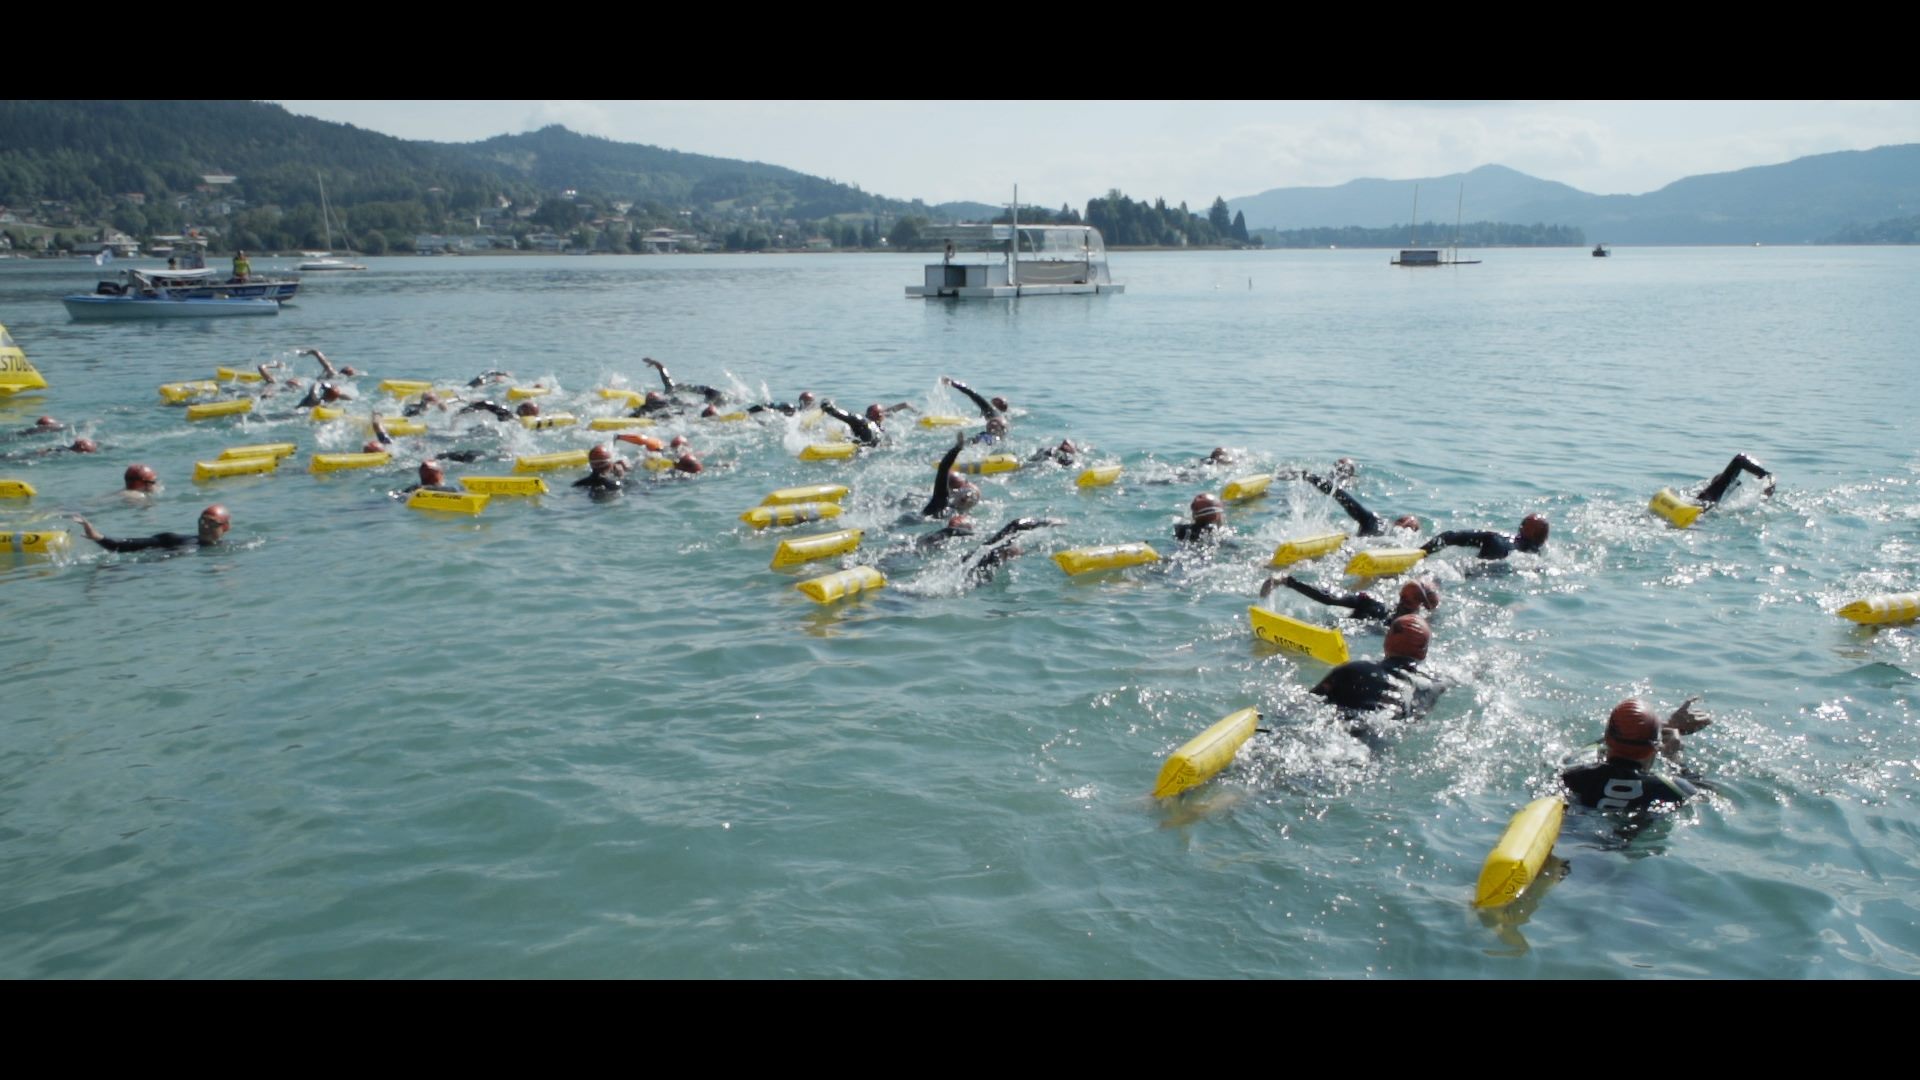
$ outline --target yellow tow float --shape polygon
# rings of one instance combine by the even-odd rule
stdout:
[[[1122,474],[1125,466],[1116,464],[1088,468],[1082,471],[1076,479],[1076,485],[1081,488],[1090,488],[1112,485]]]
[[[26,481],[6,479],[0,479],[0,498],[28,498],[37,496],[37,491],[33,485]]]
[[[1498,844],[1493,848],[1483,866],[1477,885],[1475,905],[1483,908],[1504,906],[1516,899],[1537,876],[1559,835],[1565,812],[1565,804],[1561,798],[1554,796],[1532,801],[1514,816]]]
[[[604,417],[592,419],[589,423],[589,429],[596,431],[616,431],[652,427],[657,423],[654,419],[641,417]]]
[[[424,393],[433,388],[430,380],[387,379],[379,383],[377,389],[395,398],[405,398]]]
[[[200,461],[195,464],[194,479],[197,483],[228,477],[276,472],[280,460],[272,456],[256,456],[254,457],[227,458],[211,461]]]
[[[1419,548],[1380,548],[1358,553],[1351,558],[1345,568],[1345,573],[1354,576],[1368,578],[1402,574],[1426,557],[1426,552]]]
[[[755,507],[740,515],[741,519],[757,531],[772,526],[788,526],[802,523],[837,518],[842,512],[842,508],[835,502],[814,502],[810,503],[795,503]]]
[[[919,418],[918,425],[925,428],[952,427],[963,426],[969,423],[968,419],[960,416],[929,414]]]
[[[1335,532],[1286,541],[1276,547],[1270,565],[1277,568],[1281,568],[1336,552],[1343,546],[1347,538],[1346,532]]]
[[[797,583],[796,589],[818,603],[825,604],[866,591],[876,590],[886,586],[886,579],[878,569],[868,566],[859,566]]]
[[[1273,478],[1271,474],[1258,474],[1238,478],[1228,483],[1222,490],[1222,499],[1227,502],[1247,501],[1265,494],[1269,488]]]
[[[48,531],[44,532],[16,532],[0,533],[0,551],[23,555],[55,555],[68,551],[72,545],[69,534],[63,531]]]
[[[541,386],[517,387],[509,389],[508,396],[510,400],[522,400],[545,396],[552,392],[552,388]]]
[[[526,455],[516,458],[515,473],[521,473],[547,471],[565,468],[576,468],[585,467],[588,463],[588,450],[576,450],[537,455]]]
[[[954,466],[955,471],[971,475],[991,475],[1015,471],[1021,468],[1021,462],[1013,454],[993,454],[978,461],[958,464]]]
[[[858,548],[863,536],[863,529],[849,529],[782,541],[775,553],[770,565],[775,570],[851,552]]]
[[[630,407],[637,407],[645,402],[645,398],[642,392],[629,389],[600,388],[596,391],[601,399],[625,401]]]
[[[324,406],[313,406],[310,410],[310,420],[316,423],[327,422],[340,419],[344,416],[343,408]]]
[[[240,398],[232,400],[197,404],[187,406],[186,414],[189,421],[198,421],[225,416],[245,414],[252,412],[254,401],[250,398]]]
[[[537,416],[524,416],[519,418],[524,427],[531,430],[540,430],[571,426],[577,424],[577,418],[571,413],[555,413]]]
[[[847,486],[836,484],[818,484],[779,489],[767,495],[762,501],[761,506],[777,506],[797,503],[818,502],[839,502],[848,492]]]
[[[491,498],[491,494],[472,492],[453,492],[433,491],[422,488],[412,492],[406,504],[408,508],[416,510],[477,515],[486,508]]]
[[[365,452],[358,453],[314,454],[310,460],[310,472],[317,473],[379,467],[390,463],[390,454],[383,452]]]
[[[1920,617],[1920,591],[1910,593],[1877,595],[1856,600],[1838,609],[1834,614],[1860,624],[1873,625],[1909,622]]]
[[[1322,663],[1337,666],[1350,660],[1350,653],[1342,633],[1336,628],[1315,626],[1252,604],[1247,611],[1256,638],[1293,653],[1306,655]]]
[[[852,458],[857,452],[858,448],[855,444],[847,442],[840,443],[809,444],[798,455],[800,460],[811,461],[844,460]]]
[[[1205,782],[1228,765],[1239,749],[1254,733],[1261,718],[1256,708],[1248,707],[1224,717],[1184,744],[1167,758],[1159,774],[1152,795],[1158,799],[1178,794]]]
[[[192,398],[219,393],[219,384],[212,380],[195,380],[185,382],[164,384],[159,387],[159,394],[168,404],[181,404]]]
[[[493,495],[528,496],[546,494],[549,489],[544,479],[536,476],[495,477],[491,476],[469,476],[460,478],[461,485],[468,491],[480,494]]]
[[[216,379],[221,381],[251,383],[264,382],[264,376],[257,371],[224,367],[217,367],[216,372]]]
[[[1648,506],[1649,511],[1667,521],[1676,528],[1687,529],[1704,511],[1705,507],[1684,498],[1669,488],[1663,488],[1652,497]]]
[[[1124,568],[1158,561],[1161,556],[1145,541],[1065,550],[1055,553],[1053,559],[1068,575],[1077,575],[1095,571]]]
[[[272,444],[257,444],[224,449],[220,455],[220,460],[231,460],[262,457],[284,458],[296,454],[296,446],[292,443],[274,443]]]

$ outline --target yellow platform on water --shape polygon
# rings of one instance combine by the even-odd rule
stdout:
[[[1908,622],[1920,617],[1920,592],[1897,594],[1886,594],[1862,598],[1839,608],[1834,614],[1860,624],[1875,625]]]
[[[975,475],[991,475],[1015,471],[1021,468],[1021,462],[1014,455],[1002,453],[990,455],[978,461],[956,464],[953,469],[964,474]]]
[[[545,471],[566,468],[580,468],[588,465],[588,451],[584,449],[537,455],[524,455],[515,459],[515,473],[521,473]]]
[[[231,460],[261,457],[285,458],[296,454],[296,445],[292,443],[273,443],[234,447],[223,450],[219,456],[221,460]]]
[[[1345,574],[1361,577],[1377,577],[1404,573],[1427,556],[1421,548],[1379,548],[1355,554],[1346,565]]]
[[[1684,498],[1669,488],[1663,488],[1652,497],[1648,505],[1649,511],[1667,521],[1676,528],[1686,529],[1704,512],[1705,507]]]
[[[592,419],[588,426],[593,431],[617,431],[651,427],[657,425],[653,418],[635,417],[605,417]]]
[[[418,489],[411,493],[406,504],[410,509],[428,511],[477,515],[485,509],[491,498],[491,494],[472,492],[447,492]]]
[[[1537,876],[1559,835],[1565,812],[1565,803],[1559,796],[1553,796],[1532,801],[1512,818],[1505,832],[1484,863],[1477,885],[1475,907],[1501,907],[1515,900]]]
[[[852,458],[857,452],[858,448],[854,443],[841,443],[809,444],[798,455],[800,460],[809,461],[842,460]]]
[[[390,454],[383,452],[358,453],[314,454],[310,460],[310,471],[316,473],[369,468],[384,466],[391,461]]]
[[[1238,478],[1228,483],[1222,490],[1222,499],[1227,502],[1235,502],[1246,501],[1265,494],[1268,490],[1273,478],[1271,474],[1257,474]]]
[[[33,485],[26,481],[6,479],[0,479],[0,498],[27,498],[37,496],[37,491]]]
[[[1257,638],[1290,652],[1308,656],[1322,663],[1335,666],[1345,663],[1350,659],[1350,653],[1343,635],[1337,628],[1320,627],[1253,605],[1248,610],[1251,626]]]
[[[1329,533],[1289,540],[1277,545],[1269,565],[1281,568],[1336,552],[1346,543],[1347,533],[1337,531]]]
[[[159,387],[159,394],[166,402],[176,404],[184,402],[194,397],[203,396],[218,393],[220,388],[217,382],[210,380],[195,380],[185,382],[164,384]]]
[[[48,385],[43,377],[28,360],[24,352],[11,337],[4,325],[0,323],[0,399],[4,399],[16,393],[44,388]]]
[[[200,461],[195,463],[194,480],[198,483],[227,477],[277,472],[279,458],[271,456],[254,456],[256,457],[224,458],[212,461]]]
[[[879,570],[869,566],[859,566],[797,583],[795,588],[818,603],[825,604],[866,591],[876,590],[885,587],[886,579]]]
[[[432,381],[424,380],[388,379],[379,383],[377,389],[396,398],[404,398],[424,393],[432,388]]]
[[[842,512],[842,508],[835,502],[807,502],[754,507],[740,515],[741,520],[757,530],[775,526],[789,526],[807,522],[837,518]]]
[[[55,555],[69,550],[71,546],[70,535],[64,531],[43,531],[39,532],[12,532],[0,533],[0,553],[10,553],[20,555]]]
[[[1183,745],[1167,758],[1159,774],[1152,795],[1158,799],[1173,796],[1199,785],[1218,773],[1230,763],[1239,749],[1255,732],[1261,716],[1255,708],[1249,707],[1237,711],[1223,718]]]
[[[846,485],[832,484],[815,484],[779,489],[768,494],[762,501],[761,506],[776,506],[796,503],[817,502],[839,502],[848,492]]]
[[[217,367],[216,372],[216,379],[223,381],[234,381],[248,383],[258,383],[264,381],[264,376],[257,371],[224,367]]]
[[[519,418],[524,427],[531,430],[539,430],[571,426],[577,424],[577,418],[571,413],[555,413],[538,416],[524,416]]]
[[[1112,485],[1122,474],[1125,468],[1118,464],[1087,468],[1080,473],[1076,480],[1076,485],[1081,488],[1090,488]]]
[[[467,476],[460,479],[462,487],[471,492],[490,495],[530,496],[548,493],[548,486],[543,478],[536,476]]]
[[[770,565],[775,569],[793,566],[850,552],[858,548],[863,536],[863,529],[848,529],[813,536],[797,538],[782,541],[775,553]]]
[[[534,386],[530,387],[516,387],[509,389],[508,396],[510,400],[525,400],[545,396],[552,393],[552,388],[541,386]]]
[[[1146,541],[1064,550],[1054,554],[1053,559],[1068,575],[1077,575],[1090,572],[1129,567],[1158,561],[1161,557]]]
[[[189,421],[198,421],[225,416],[245,414],[252,412],[254,401],[250,398],[240,398],[232,400],[197,404],[187,406],[186,414]]]
[[[964,426],[970,421],[965,417],[948,415],[930,414],[919,417],[918,426],[928,428]]]

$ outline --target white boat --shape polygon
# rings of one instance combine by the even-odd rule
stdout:
[[[149,270],[125,270],[115,279],[102,280],[96,288],[96,296],[143,295],[149,290],[168,299],[195,299],[262,298],[285,302],[292,299],[301,285],[297,279],[251,275],[247,282],[236,282],[215,268],[198,267],[186,269]]]
[[[1454,244],[1444,259],[1439,249],[1423,249],[1413,248],[1400,250],[1398,257],[1390,261],[1391,265],[1406,267],[1425,267],[1479,265],[1481,260],[1464,260],[1459,258],[1458,239],[1460,224],[1457,208],[1456,236]],[[1418,222],[1417,218],[1418,184],[1414,187],[1413,214],[1413,243],[1417,245]],[[1464,187],[1462,183],[1459,208],[1463,209]]]
[[[216,298],[198,299],[137,295],[75,294],[61,299],[74,321],[95,321],[164,318],[195,318],[237,316],[268,316],[279,314],[281,304],[268,298]]]
[[[925,265],[923,285],[905,287],[909,298],[1012,298],[1028,296],[1122,293],[1125,285],[1111,281],[1103,238],[1098,229],[1084,225],[1019,225],[1016,188],[1010,224],[960,225],[924,229],[922,236],[946,243],[942,262]],[[959,261],[962,252],[986,252],[1001,257],[979,262]]]
[[[318,253],[302,251],[303,255],[310,256],[307,260],[297,264],[296,269],[302,272],[349,271],[365,271],[367,266],[332,257],[331,215],[324,188],[324,179],[317,175],[322,203],[323,215],[323,227],[326,232],[327,251]]]

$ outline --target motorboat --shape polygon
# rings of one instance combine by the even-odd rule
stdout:
[[[74,321],[101,321],[131,319],[229,317],[279,315],[280,302],[264,297],[227,297],[193,298],[165,295],[155,290],[148,292],[102,293],[69,295],[61,299]]]
[[[1019,202],[1016,186],[1008,223],[943,225],[922,230],[923,238],[944,243],[943,261],[925,265],[922,285],[905,287],[908,298],[1014,298],[1028,296],[1122,293],[1125,285],[1111,281],[1102,233],[1088,225],[1020,225],[1018,219]],[[964,261],[962,253],[983,253],[999,257],[980,261]]]

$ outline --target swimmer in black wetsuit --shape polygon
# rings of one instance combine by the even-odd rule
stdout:
[[[1370,739],[1378,736],[1373,721],[1417,719],[1429,711],[1445,687],[1417,666],[1425,658],[1432,633],[1423,618],[1416,614],[1397,617],[1389,626],[1383,648],[1384,657],[1381,661],[1355,660],[1336,667],[1309,691],[1339,708],[1351,734]]]
[[[354,397],[351,392],[326,381],[316,381],[302,400],[294,408],[310,408],[324,404],[333,404],[344,400],[351,401]]]
[[[418,401],[406,404],[401,412],[404,417],[411,418],[421,416],[431,409],[443,412],[448,411],[448,402],[430,390],[422,393]],[[453,398],[453,402],[458,403],[461,399]]]
[[[364,374],[350,365],[336,368],[324,354],[318,349],[309,348],[296,350],[295,355],[310,355],[320,364],[324,378],[330,379],[340,377],[354,377]]]
[[[43,415],[37,419],[34,425],[8,433],[5,437],[8,441],[57,433],[69,430],[69,426],[50,416]]]
[[[915,538],[914,546],[917,551],[924,553],[942,545],[948,540],[958,537],[969,537],[975,534],[972,520],[968,515],[955,513],[942,528]]]
[[[1381,518],[1362,505],[1351,493],[1327,480],[1310,473],[1302,472],[1283,472],[1280,478],[1303,480],[1332,497],[1358,525],[1357,535],[1367,537],[1384,535],[1385,525]],[[1418,519],[1410,515],[1405,515],[1394,522],[1395,527],[1414,529],[1419,529]],[[1350,463],[1351,459],[1341,459]]]
[[[494,370],[484,372],[469,380],[466,385],[470,388],[477,388],[488,384],[512,380],[514,376],[510,372]]]
[[[871,414],[878,406],[870,406],[869,416],[865,418],[855,416],[837,407],[831,400],[822,403],[821,408],[824,413],[846,425],[853,436],[854,441],[865,447],[877,447],[881,443],[879,423],[874,422]]]
[[[575,481],[572,486],[587,489],[592,496],[609,495],[621,491],[624,486],[623,478],[631,467],[630,463],[616,456],[610,444],[600,444],[593,447],[589,454],[590,473],[585,477]]]
[[[1270,577],[1263,583],[1259,595],[1263,598],[1269,597],[1275,587],[1282,585],[1321,604],[1349,608],[1352,618],[1388,623],[1402,615],[1417,614],[1423,609],[1436,610],[1440,598],[1438,589],[1430,581],[1410,580],[1401,585],[1397,606],[1392,609],[1366,593],[1334,594],[1298,580],[1289,574],[1282,577]]]
[[[629,411],[628,417],[655,417],[667,414],[677,414],[683,410],[664,395],[657,391],[650,391],[645,394],[642,404]]]
[[[1202,493],[1194,498],[1190,504],[1191,522],[1175,524],[1174,535],[1176,540],[1183,543],[1191,543],[1215,539],[1223,532],[1225,527],[1224,504],[1218,497],[1209,493]]]
[[[1549,534],[1549,524],[1544,515],[1529,514],[1522,522],[1518,535],[1511,537],[1489,531],[1450,530],[1438,534],[1422,545],[1420,549],[1430,554],[1446,546],[1478,547],[1478,557],[1484,560],[1503,560],[1514,552],[1537,553],[1542,550]]]
[[[483,411],[492,415],[496,420],[505,421],[514,419],[514,412],[509,409],[490,400],[481,400],[469,403],[459,410],[456,415],[464,415],[470,413]]]
[[[979,488],[954,470],[953,466],[966,440],[957,436],[954,444],[936,467],[936,479],[931,497],[921,510],[919,516],[926,518],[939,517],[951,511],[962,512],[972,509],[979,499]]]
[[[1698,793],[1705,782],[1679,765],[1680,735],[1694,733],[1711,724],[1711,718],[1691,712],[1691,697],[1663,723],[1646,702],[1634,698],[1622,702],[1611,712],[1604,737],[1605,760],[1569,768],[1560,776],[1575,803],[1591,808],[1637,812],[1658,804],[1677,804]],[[1651,769],[1658,751],[1679,767],[1681,775],[1673,776]]]
[[[1737,481],[1742,471],[1766,481],[1762,491],[1763,497],[1771,497],[1775,488],[1775,477],[1745,453],[1738,453],[1723,471],[1692,497],[1693,501],[1709,509],[1716,505]]]
[[[943,385],[950,386],[969,397],[987,420],[992,420],[1009,412],[1010,405],[1004,397],[997,396],[989,400],[970,388],[967,384],[943,375],[940,380]]]
[[[421,490],[438,492],[459,493],[464,489],[447,483],[442,466],[435,459],[427,459],[422,461],[418,467],[419,482],[401,489],[393,494],[395,498]]]
[[[993,445],[1005,440],[1007,432],[1007,425],[1005,419],[1000,416],[995,416],[988,419],[984,430],[974,435],[968,442],[978,445]]]
[[[158,549],[173,550],[194,546],[203,547],[218,544],[230,528],[230,515],[224,506],[216,504],[204,509],[197,522],[197,534],[191,535],[167,532],[139,538],[115,539],[104,536],[83,516],[75,515],[72,519],[81,525],[85,537],[110,552],[133,552]]]
[[[970,585],[980,585],[991,581],[1000,564],[1023,553],[1012,541],[1019,532],[1060,524],[1059,520],[1025,517],[1007,523],[964,561],[963,568]]]
[[[666,393],[671,396],[681,391],[697,392],[710,404],[717,405],[725,403],[727,399],[723,392],[711,386],[692,384],[676,384],[662,363],[649,357],[644,357],[643,363],[656,369],[663,383]]]
[[[66,445],[33,450],[15,451],[0,456],[0,460],[21,460],[65,453],[91,454],[99,451],[99,445],[92,439],[81,437]]]
[[[137,495],[151,495],[159,490],[160,482],[156,471],[151,466],[137,463],[127,467],[123,474],[123,491]]]
[[[1041,448],[1027,458],[1028,463],[1038,463],[1050,461],[1063,467],[1071,467],[1077,463],[1081,450],[1070,440],[1063,440],[1058,446],[1050,448]]]

